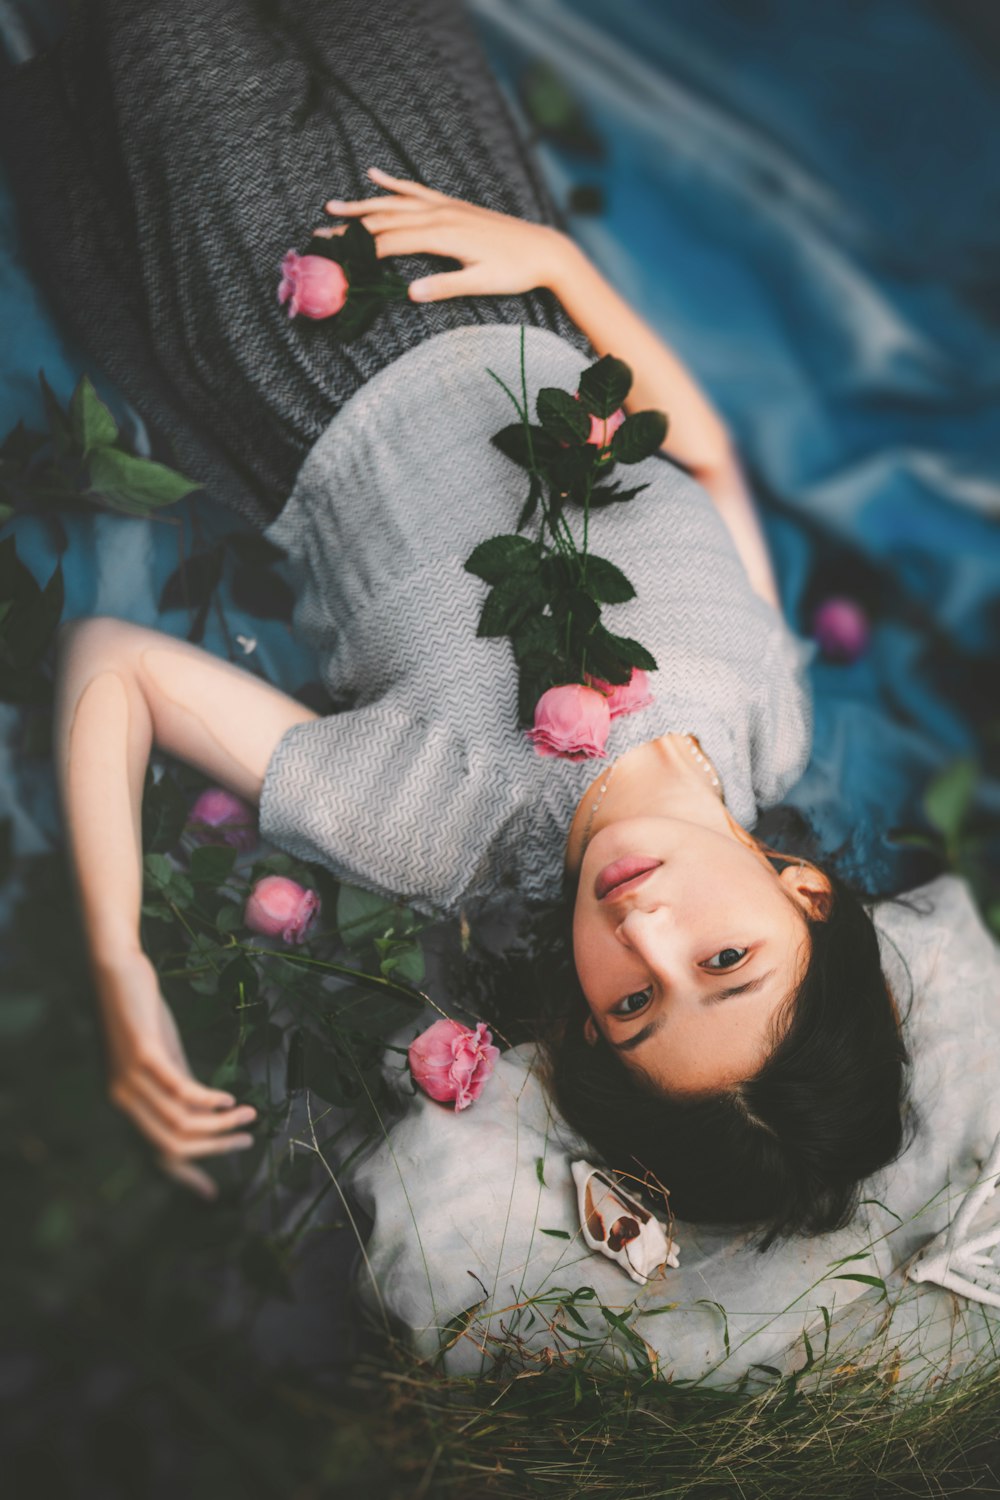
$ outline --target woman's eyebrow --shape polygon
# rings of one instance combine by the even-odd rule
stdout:
[[[641,1044],[658,1030],[663,1022],[663,1017],[648,1023],[632,1036],[620,1042],[611,1042],[611,1045],[620,1051],[629,1051]]]
[[[777,970],[771,968],[758,977],[743,984],[712,992],[704,998],[702,1004],[713,1005],[734,996],[759,990],[773,975]]]
[[[772,968],[756,978],[741,985],[726,988],[712,993],[703,999],[702,1004],[710,1005],[723,1001],[733,996],[758,991],[777,971]],[[654,1034],[661,1027],[663,1017],[648,1023],[632,1036],[622,1042],[610,1042],[618,1051],[629,1051],[637,1047]]]

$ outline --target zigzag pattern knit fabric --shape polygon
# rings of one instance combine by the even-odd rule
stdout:
[[[325,864],[341,878],[434,914],[453,914],[468,900],[516,891],[528,900],[556,900],[562,891],[564,844],[578,802],[607,761],[541,758],[516,724],[516,670],[508,639],[478,639],[475,626],[488,587],[463,569],[472,547],[492,534],[513,530],[525,493],[525,475],[488,441],[515,414],[489,370],[519,389],[520,330],[501,325],[450,330],[404,354],[366,383],[333,420],[305,460],[287,505],[264,534],[286,551],[296,584],[295,630],[317,648],[325,685],[344,711],[293,726],[281,737],[267,768],[259,806],[262,835],[296,856]],[[760,809],[779,801],[806,768],[811,740],[811,699],[804,669],[816,648],[793,634],[778,611],[754,594],[727,530],[707,493],[665,458],[652,457],[629,472],[650,487],[633,502],[599,510],[591,517],[590,549],[621,566],[637,589],[637,599],[606,609],[608,628],[642,641],[657,657],[653,706],[612,722],[609,757],[670,731],[695,733],[719,772],[728,808],[748,828]],[[525,329],[528,399],[546,384],[573,390],[589,359],[549,330]]]
[[[464,324],[538,323],[585,349],[587,343],[550,294],[392,305],[364,338],[341,348],[325,323],[291,320],[276,301],[282,255],[291,246],[304,253],[328,198],[378,195],[364,169],[373,165],[502,212],[551,223],[555,212],[457,0],[87,0],[74,8],[67,33],[51,53],[16,70],[0,87],[0,131],[33,262],[61,319],[156,432],[169,441],[178,466],[260,528],[284,505],[301,461],[341,406],[367,379],[427,337]],[[452,265],[436,257],[396,257],[394,265],[407,279]]]

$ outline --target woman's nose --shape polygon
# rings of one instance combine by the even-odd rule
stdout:
[[[625,946],[646,955],[650,944],[661,944],[668,935],[673,920],[667,907],[657,903],[631,907],[621,919],[616,930],[617,939]]]

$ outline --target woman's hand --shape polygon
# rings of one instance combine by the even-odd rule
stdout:
[[[572,247],[565,235],[550,226],[535,224],[451,197],[424,186],[371,168],[368,175],[379,185],[390,189],[388,196],[349,201],[331,199],[325,207],[333,216],[360,219],[375,239],[378,258],[418,254],[438,255],[460,261],[462,269],[421,278],[409,284],[409,299],[416,301],[436,301],[458,296],[518,294],[542,287],[552,288]],[[313,234],[327,238],[343,233],[346,226],[317,228]]]
[[[173,1016],[161,994],[155,969],[146,955],[139,950],[99,973],[97,982],[109,1052],[109,1092],[112,1102],[125,1112],[156,1149],[158,1166],[179,1182],[207,1198],[216,1198],[219,1189],[211,1176],[193,1164],[193,1158],[252,1147],[255,1137],[246,1133],[233,1134],[234,1127],[249,1125],[257,1116],[252,1106],[234,1107],[233,1095],[198,1083],[193,1076]]]

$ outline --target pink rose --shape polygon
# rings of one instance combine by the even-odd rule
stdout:
[[[586,442],[597,446],[602,449],[609,446],[614,434],[627,418],[624,409],[620,408],[607,418],[601,418],[591,415],[591,430]]]
[[[526,732],[539,755],[556,756],[573,760],[604,756],[611,716],[607,697],[592,687],[573,682],[550,688],[539,699],[534,712],[534,728]]]
[[[812,632],[825,656],[831,660],[849,663],[861,656],[867,648],[870,633],[867,615],[858,602],[848,597],[831,597],[820,604],[813,615]]]
[[[320,908],[319,896],[314,890],[305,888],[292,879],[278,875],[268,875],[257,881],[253,887],[244,912],[245,925],[254,932],[270,937],[279,937],[287,944],[298,944],[302,943]]]
[[[614,434],[626,419],[626,414],[623,408],[619,408],[607,418],[602,418],[592,415],[590,432],[585,442],[603,449],[609,446]],[[580,400],[579,393],[575,392],[574,399]]]
[[[254,848],[257,842],[255,814],[251,806],[224,788],[214,787],[205,790],[197,797],[188,814],[186,828],[200,844],[225,844],[239,851],[248,851]]]
[[[485,1024],[478,1023],[474,1031],[448,1018],[434,1023],[415,1039],[408,1049],[409,1066],[415,1082],[431,1098],[444,1103],[454,1103],[456,1111],[464,1109],[479,1097],[500,1055]]]
[[[278,302],[283,305],[287,302],[289,318],[299,314],[312,319],[322,319],[338,313],[343,307],[348,294],[348,281],[342,267],[336,262],[323,256],[299,255],[293,250],[288,250],[281,263],[282,277],[278,293]]]
[[[587,684],[606,696],[611,719],[636,712],[650,705],[653,701],[653,695],[650,690],[648,674],[642,668],[633,668],[629,681],[624,684],[612,684],[585,673]]]

